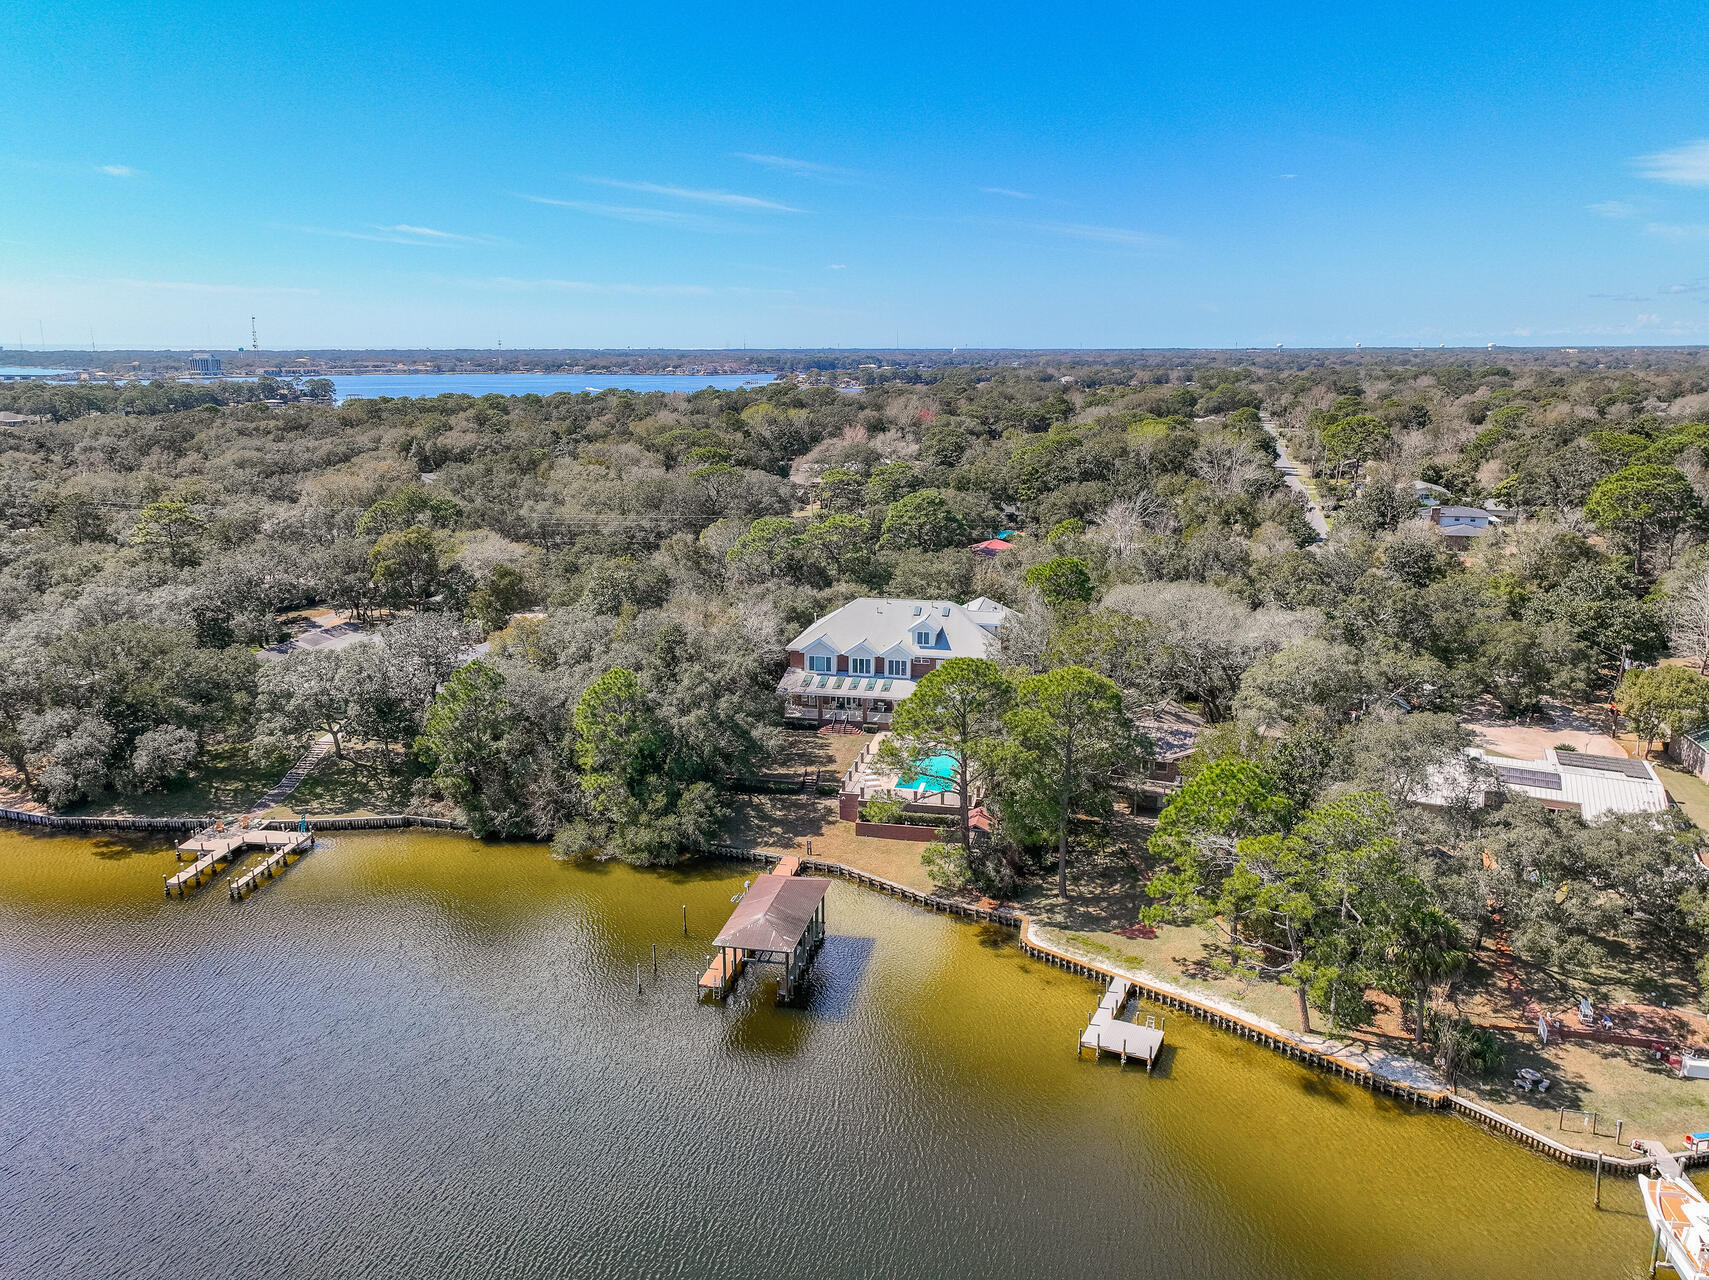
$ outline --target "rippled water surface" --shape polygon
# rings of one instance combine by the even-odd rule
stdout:
[[[1646,1274],[1649,1238],[1632,1183],[1609,1181],[1596,1213],[1589,1180],[1447,1117],[1415,1113],[1173,1016],[1159,1073],[1075,1060],[1074,1041],[1098,997],[1093,985],[1021,958],[1008,934],[928,915],[842,882],[829,891],[829,938],[802,1008],[774,1008],[772,980],[748,978],[727,1006],[699,1004],[694,984],[747,868],[725,866],[687,875],[564,866],[536,846],[484,846],[458,837],[406,834],[330,838],[283,878],[233,905],[218,882],[183,903],[160,896],[171,853],[141,845],[0,833],[0,1275],[23,1277],[787,1276],[1624,1277]]]

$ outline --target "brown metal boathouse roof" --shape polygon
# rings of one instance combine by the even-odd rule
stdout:
[[[756,877],[713,945],[756,951],[786,952],[793,949],[805,933],[830,885],[826,878],[762,874]]]

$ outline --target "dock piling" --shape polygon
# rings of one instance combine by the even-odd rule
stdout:
[[[1603,1168],[1603,1153],[1599,1150],[1596,1156],[1594,1186],[1594,1207],[1600,1210],[1600,1191]]]

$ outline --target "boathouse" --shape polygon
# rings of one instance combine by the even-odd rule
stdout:
[[[746,962],[780,964],[784,970],[778,993],[779,1001],[792,999],[797,981],[805,972],[825,935],[824,900],[831,881],[825,878],[763,874],[756,877],[713,944],[719,949],[717,957],[701,984],[724,996]]]

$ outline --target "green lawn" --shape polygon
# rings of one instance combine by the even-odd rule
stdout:
[[[363,816],[409,812],[411,785],[401,753],[396,753],[391,772],[383,768],[375,749],[365,748],[358,753],[347,747],[353,758],[342,760],[329,755],[298,787],[285,803],[268,811],[268,816],[283,817],[307,812],[321,816]]]
[[[250,757],[247,742],[216,743],[205,749],[200,767],[192,775],[165,789],[136,795],[112,796],[66,810],[72,814],[99,816],[129,815],[151,817],[219,817],[239,814],[266,793],[284,771],[284,767],[258,767]]]
[[[1652,761],[1669,793],[1693,823],[1702,830],[1709,832],[1709,783],[1694,774],[1657,758]]]

